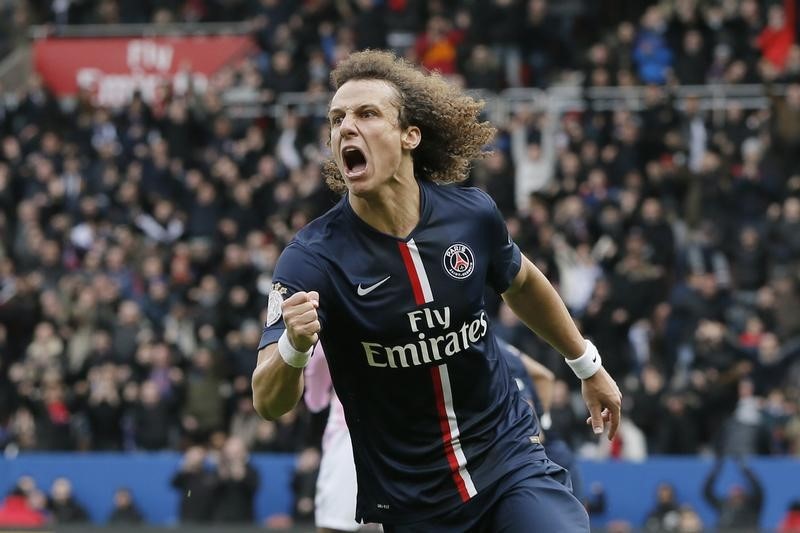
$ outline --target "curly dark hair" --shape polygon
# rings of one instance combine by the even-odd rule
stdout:
[[[465,94],[458,88],[448,83],[438,73],[425,73],[408,61],[397,57],[391,52],[375,50],[367,50],[351,54],[331,72],[331,81],[336,91],[349,80],[383,80],[395,87],[399,94],[400,103],[399,108],[400,127],[405,128],[412,125],[420,129],[422,140],[412,153],[415,176],[438,183],[453,183],[465,180],[471,160],[483,157],[488,153],[482,149],[492,138],[496,130],[489,122],[479,122],[478,116],[485,103]],[[346,184],[332,158],[324,163],[323,172],[329,187],[340,194],[346,192]]]

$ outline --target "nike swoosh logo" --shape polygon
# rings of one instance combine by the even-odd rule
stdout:
[[[364,296],[368,294],[390,279],[391,276],[387,276],[387,277],[380,281],[372,285],[367,287],[362,287],[360,283],[357,289],[357,294],[360,296]]]

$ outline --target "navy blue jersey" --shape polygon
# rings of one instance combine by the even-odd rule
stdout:
[[[500,354],[484,304],[484,289],[487,284],[500,293],[506,290],[520,269],[521,253],[509,236],[503,219],[490,197],[478,189],[443,186],[420,180],[420,222],[407,238],[397,238],[377,231],[355,215],[346,197],[327,213],[304,227],[284,250],[275,268],[265,330],[259,348],[277,341],[284,329],[279,302],[297,291],[319,291],[320,339],[327,356],[334,388],[343,405],[352,440],[358,480],[357,520],[385,523],[403,523],[430,518],[467,501],[521,464],[545,457],[542,447],[532,443],[532,414],[510,376],[506,362]]]

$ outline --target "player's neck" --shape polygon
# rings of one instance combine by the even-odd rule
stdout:
[[[380,232],[400,238],[406,238],[414,229],[420,220],[420,189],[416,179],[412,177],[392,181],[375,194],[368,197],[349,195],[350,204],[357,215],[365,222]]]

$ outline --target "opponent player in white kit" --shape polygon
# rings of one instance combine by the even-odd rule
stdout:
[[[353,519],[356,513],[357,484],[351,439],[345,419],[342,405],[333,389],[326,358],[322,350],[321,344],[317,344],[312,358],[305,370],[305,389],[304,400],[310,411],[317,413],[330,406],[329,414],[323,437],[322,453],[315,500],[315,523],[320,533],[347,532],[359,530],[362,526]]]

